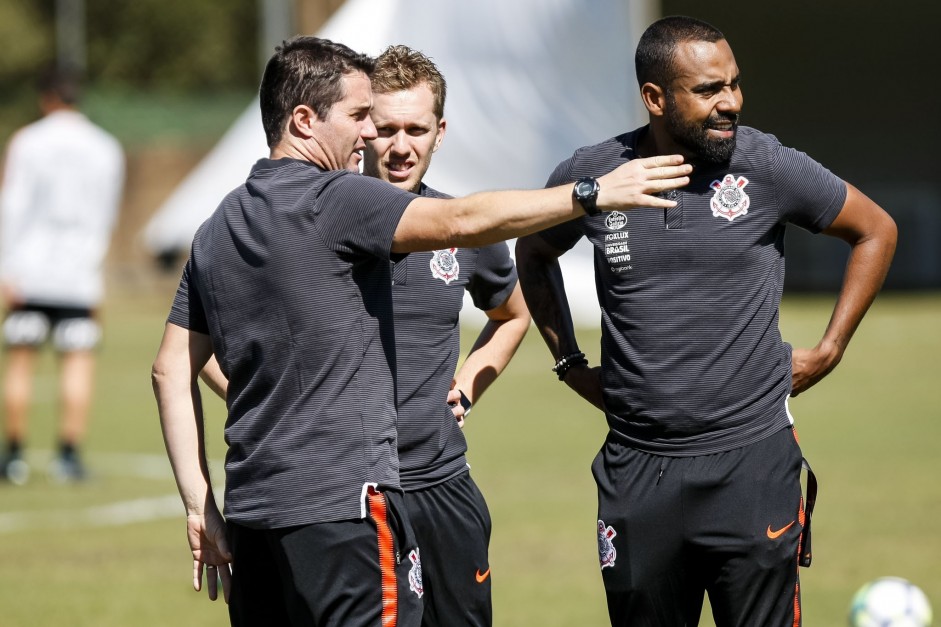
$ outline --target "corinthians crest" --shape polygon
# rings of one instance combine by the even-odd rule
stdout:
[[[408,575],[409,586],[411,591],[421,598],[424,592],[422,576],[422,569],[419,549],[417,548],[409,552],[408,557],[412,565]]]
[[[709,185],[716,190],[710,202],[713,216],[718,217],[723,217],[730,221],[738,217],[746,214],[750,203],[750,199],[743,189],[750,182],[744,177],[740,176],[736,178],[730,174],[726,174],[722,181],[716,180]]]
[[[432,251],[434,252],[430,261],[430,266],[433,277],[443,280],[447,285],[458,277],[460,268],[456,255],[458,248],[448,248],[450,249]]]
[[[617,552],[613,544],[613,538],[617,536],[616,531],[610,526],[606,526],[603,520],[598,520],[598,540],[600,565],[603,570],[606,567],[613,567],[615,563]]]

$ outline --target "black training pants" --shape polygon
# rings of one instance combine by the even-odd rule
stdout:
[[[421,490],[405,493],[405,502],[422,556],[424,591],[424,609],[422,627],[488,627],[492,626],[491,577],[488,554],[491,531],[491,519],[485,500],[468,471],[443,483]]]
[[[792,429],[786,428],[773,436],[746,447],[716,454],[691,457],[666,457],[633,450],[609,438],[592,465],[599,492],[599,553],[612,627],[679,627],[699,623],[704,593],[708,593],[717,627],[794,627],[800,625],[800,599],[798,575],[798,549],[804,517],[800,479],[802,456]]]
[[[400,493],[369,490],[367,518],[276,529],[253,529],[229,522],[229,536],[233,557],[233,575],[229,609],[231,624],[236,627],[419,627],[421,619],[421,565]]]

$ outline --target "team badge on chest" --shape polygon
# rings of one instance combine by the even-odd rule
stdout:
[[[433,277],[441,280],[448,284],[452,281],[458,278],[460,267],[456,256],[457,248],[450,248],[443,250],[438,250],[434,251],[430,262],[430,266]]]
[[[744,176],[735,177],[728,173],[721,181],[715,180],[709,185],[716,191],[710,202],[711,209],[714,217],[723,217],[730,221],[747,213],[750,203],[750,199],[743,189],[749,182]]]

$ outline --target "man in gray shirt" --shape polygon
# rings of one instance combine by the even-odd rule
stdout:
[[[450,248],[410,254],[394,262],[392,273],[397,368],[396,379],[400,478],[409,515],[421,552],[424,589],[423,627],[485,626],[492,624],[491,582],[488,552],[491,522],[486,502],[471,476],[465,455],[467,445],[460,427],[472,406],[508,364],[531,324],[506,242],[474,248]],[[369,141],[364,156],[364,172],[424,197],[449,198],[422,182],[448,127],[444,114],[447,83],[434,63],[422,53],[403,46],[391,46],[379,56],[372,80],[374,106],[371,115],[379,136]],[[465,291],[472,296],[474,304],[486,313],[488,321],[456,374],[455,370],[460,352],[460,312]]]
[[[556,360],[556,376],[605,413],[610,432],[593,466],[599,497],[598,548],[612,626],[697,624],[707,590],[717,625],[793,626],[801,621],[798,562],[809,563],[809,513],[803,507],[800,479],[802,461],[786,399],[810,388],[834,368],[881,285],[894,252],[896,231],[893,220],[870,199],[805,155],[752,128],[737,126],[742,100],[739,71],[728,42],[714,26],[689,18],[668,16],[650,26],[640,40],[635,58],[642,99],[649,113],[649,125],[582,149],[558,166],[547,183],[551,186],[573,181],[590,190],[596,177],[635,159],[680,151],[695,167],[689,186],[665,194],[676,206],[582,218],[518,240],[517,255],[521,283],[533,317]],[[852,248],[842,291],[822,341],[813,349],[793,349],[782,340],[777,324],[784,272],[783,244],[786,223],[846,240]],[[602,311],[602,367],[590,368],[577,343],[556,259],[584,236],[594,245],[597,291]]]

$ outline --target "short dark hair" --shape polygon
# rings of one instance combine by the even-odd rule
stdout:
[[[76,105],[81,97],[82,79],[79,72],[69,68],[60,68],[53,65],[44,69],[40,74],[37,80],[37,88],[40,94],[54,97],[66,105]]]
[[[665,89],[675,76],[675,52],[678,44],[688,41],[716,42],[725,39],[723,33],[709,23],[686,16],[669,16],[660,19],[649,26],[640,38],[635,55],[635,69],[638,83],[641,87],[646,83],[653,83]]]
[[[372,57],[354,51],[343,44],[311,36],[298,36],[282,43],[267,63],[260,87],[260,103],[263,125],[269,147],[273,147],[280,142],[287,119],[296,106],[303,104],[311,107],[319,118],[325,118],[334,104],[344,98],[342,77],[353,72],[362,72],[370,77],[376,64]]]
[[[407,90],[421,84],[427,84],[434,98],[434,113],[438,120],[443,118],[447,87],[445,79],[431,58],[421,52],[403,45],[394,45],[388,47],[376,60],[376,67],[371,79],[373,91],[377,93],[386,93]]]

